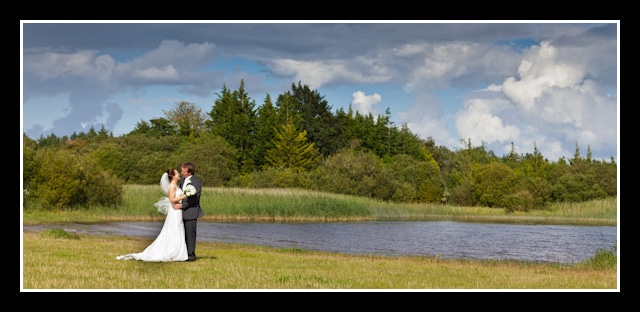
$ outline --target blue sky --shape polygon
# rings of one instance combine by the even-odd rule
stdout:
[[[269,93],[273,101],[298,81],[323,95],[334,111],[351,106],[362,113],[384,114],[388,108],[395,126],[407,125],[413,133],[454,150],[461,149],[460,139],[470,139],[474,146],[482,144],[499,156],[507,154],[513,143],[519,154],[532,153],[535,145],[551,162],[561,157],[572,158],[577,144],[584,157],[589,147],[595,159],[619,159],[619,20],[599,21],[441,21],[435,22],[413,21],[223,21],[21,21],[21,111],[22,117],[21,132],[34,139],[54,133],[59,136],[88,131],[91,126],[98,130],[103,126],[117,136],[130,132],[139,121],[160,117],[183,101],[194,103],[206,114],[210,111],[223,85],[234,91],[244,78],[245,89],[258,107]]]

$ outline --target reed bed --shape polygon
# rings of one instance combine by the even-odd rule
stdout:
[[[376,220],[445,220],[471,222],[489,222],[555,224],[616,225],[618,218],[617,197],[581,203],[567,203],[555,204],[545,210],[536,210],[527,212],[507,213],[504,209],[481,207],[465,207],[428,203],[424,204],[392,203],[368,198],[298,189],[266,189],[218,188],[204,187],[201,199],[201,205],[205,212],[204,221],[282,221],[293,222],[300,221],[323,222]],[[33,206],[23,210],[23,224],[79,222],[152,221],[161,220],[165,217],[158,213],[152,204],[164,195],[156,185],[124,185],[124,203],[118,207],[90,207],[72,208],[61,211],[47,211]]]

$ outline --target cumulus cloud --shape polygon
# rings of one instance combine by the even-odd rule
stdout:
[[[542,42],[540,47],[534,47],[521,63],[518,69],[519,78],[509,77],[503,84],[503,92],[508,97],[516,104],[521,106],[528,111],[532,111],[536,109],[536,99],[540,97],[544,92],[551,92],[555,89],[562,88],[570,88],[582,82],[584,75],[580,68],[559,62],[557,55],[557,49],[548,42]]]
[[[586,151],[587,146],[593,149],[611,149],[616,145],[617,109],[616,97],[609,94],[605,88],[597,84],[594,79],[598,70],[592,63],[589,55],[594,49],[589,46],[579,49],[574,46],[556,46],[551,42],[543,42],[538,46],[532,47],[523,57],[517,70],[517,74],[506,78],[501,86],[493,85],[486,88],[481,99],[476,92],[466,100],[464,108],[456,117],[456,126],[462,138],[471,138],[474,143],[486,142],[491,143],[500,151],[507,152],[512,142],[522,146],[527,151],[532,151],[535,144],[549,160],[556,160],[563,155],[571,155],[576,142],[582,151]],[[495,97],[492,101],[486,96],[491,94]],[[597,155],[605,159],[612,155]],[[579,58],[571,55],[579,52]],[[599,54],[594,54],[593,58],[600,58]],[[567,49],[573,53],[567,53]]]
[[[381,114],[378,110],[374,109],[373,106],[381,102],[381,96],[377,93],[367,96],[363,91],[357,91],[352,94],[353,98],[351,104],[354,111],[358,111],[362,115],[369,115],[370,113],[374,116]]]
[[[463,138],[471,139],[472,143],[478,145],[485,143],[491,144],[496,142],[517,141],[519,137],[520,131],[518,127],[514,125],[505,124],[501,117],[498,116],[493,113],[494,109],[499,111],[501,107],[507,105],[504,101],[497,99],[492,100],[482,99],[473,99],[466,101],[464,105],[465,109],[459,113],[456,119],[455,124],[460,134]]]

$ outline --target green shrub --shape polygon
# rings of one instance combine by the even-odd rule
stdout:
[[[503,197],[503,201],[502,205],[504,206],[506,212],[514,212],[518,211],[523,212],[527,212],[533,209],[535,201],[533,196],[530,192],[526,190],[522,190],[512,194],[508,194]]]
[[[103,169],[94,162],[92,158],[86,155],[79,155],[68,150],[39,149],[33,160],[38,164],[35,171],[30,179],[31,183],[27,187],[29,196],[24,200],[36,201],[44,208],[50,210],[61,210],[70,207],[89,207],[93,205],[112,206],[121,204],[123,199],[122,194],[123,181],[110,172]],[[32,206],[25,203],[25,207]]]
[[[392,161],[387,165],[392,171],[390,175],[396,185],[403,187],[410,185],[413,189],[411,193],[404,189],[396,190],[396,193],[401,192],[400,195],[396,194],[391,199],[406,202],[410,201],[417,202],[440,202],[443,194],[444,188],[439,168],[435,161],[421,160],[417,160],[405,154],[400,154],[393,157]],[[407,195],[411,195],[410,199]]]
[[[475,174],[474,178],[473,191],[474,202],[483,206],[492,207],[504,207],[509,204],[505,201],[504,197],[513,192],[517,181],[517,177],[514,171],[508,166],[506,164],[494,162],[492,163],[481,165]]]
[[[384,166],[380,158],[373,153],[368,151],[346,150],[335,154],[328,157],[315,173],[317,177],[317,188],[322,191],[351,195],[370,197],[374,194],[377,182],[376,176]]]

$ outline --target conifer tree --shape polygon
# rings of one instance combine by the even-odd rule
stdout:
[[[231,91],[224,86],[213,107],[209,114],[212,120],[207,121],[207,126],[212,133],[221,136],[230,144],[238,150],[238,165],[242,172],[249,172],[254,168],[253,155],[250,153],[254,152],[253,146],[255,142],[255,135],[257,119],[255,108],[255,103],[247,94],[244,89],[244,80],[241,80],[239,89],[235,91]]]
[[[292,84],[291,90],[287,93],[292,100],[292,107],[301,118],[301,123],[295,123],[300,125],[300,129],[307,131],[309,140],[315,144],[321,154],[325,156],[335,153],[340,146],[337,146],[333,139],[339,135],[339,131],[337,121],[331,110],[332,108],[323,96],[322,97],[316,89],[312,91],[309,87],[298,82],[298,85]]]
[[[313,168],[316,164],[320,156],[319,151],[315,148],[314,143],[308,142],[305,129],[299,133],[293,123],[288,123],[281,127],[280,131],[276,131],[276,137],[273,141],[274,147],[267,151],[265,158],[269,167],[290,169],[296,172],[302,172]]]
[[[255,138],[254,152],[252,153],[256,167],[261,167],[265,165],[265,156],[267,151],[273,147],[272,139],[276,136],[277,125],[282,124],[279,120],[278,111],[272,102],[269,94],[267,94],[263,104],[257,110],[258,115],[256,127]]]

